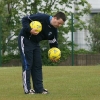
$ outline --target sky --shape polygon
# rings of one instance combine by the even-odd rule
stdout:
[[[87,0],[91,5],[93,9],[95,9],[98,8],[96,9],[100,8],[100,0]]]

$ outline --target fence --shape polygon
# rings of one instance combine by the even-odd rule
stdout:
[[[100,64],[100,54],[77,54],[79,55],[74,55],[74,66],[85,66],[98,65]],[[71,66],[72,64],[72,60],[71,56],[65,61],[60,63],[60,65],[65,66]]]
[[[74,55],[74,66],[88,66],[99,65],[100,63],[100,54],[77,54],[79,55]],[[7,63],[2,65],[3,66],[21,66],[21,62],[20,59],[15,59],[11,60],[11,61]],[[71,55],[68,59],[60,63],[59,66],[72,66],[72,60]]]

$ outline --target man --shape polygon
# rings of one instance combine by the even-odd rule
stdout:
[[[42,69],[41,54],[40,49],[39,42],[43,40],[49,40],[50,48],[53,47],[58,47],[57,36],[57,28],[62,25],[63,25],[66,20],[66,17],[64,13],[63,12],[59,12],[54,15],[55,16],[50,16],[46,14],[39,13],[30,15],[31,16],[26,16],[22,18],[22,28],[18,37],[18,43],[21,57],[22,63],[22,70],[23,86],[25,94],[33,94],[38,93],[43,94],[47,94],[48,92],[43,86],[42,73]],[[42,30],[39,34],[36,29],[31,29],[30,24],[33,21],[39,21],[42,25]],[[31,90],[30,76],[32,76],[32,79],[34,91],[32,88]],[[54,61],[52,62],[56,62],[58,61]]]

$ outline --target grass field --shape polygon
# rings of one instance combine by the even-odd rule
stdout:
[[[25,95],[23,92],[22,83],[21,71],[21,67],[0,67],[0,100],[100,100],[100,66],[46,66],[43,67],[44,87],[48,89],[50,93],[46,95],[40,94],[29,95]]]

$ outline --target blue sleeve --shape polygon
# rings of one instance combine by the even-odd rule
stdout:
[[[30,33],[31,29],[30,24],[31,21],[28,16],[26,16],[22,18],[22,26],[25,31],[29,33]]]
[[[36,13],[38,14],[31,14],[30,16],[26,16],[22,18],[22,25],[25,31],[29,33],[31,31],[30,22],[37,20],[39,21],[41,17],[41,13]]]

